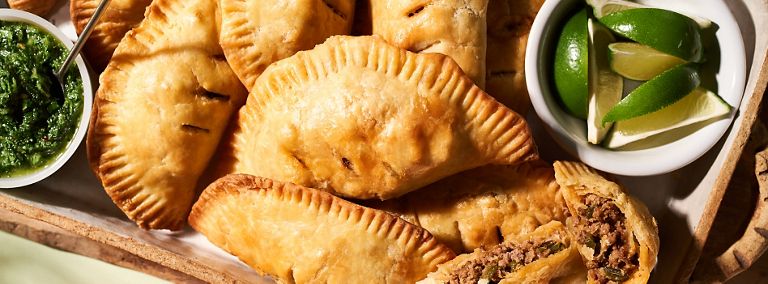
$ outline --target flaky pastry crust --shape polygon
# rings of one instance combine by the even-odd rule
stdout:
[[[481,88],[485,87],[486,51],[486,12],[488,5],[488,0],[421,0],[417,1],[407,0],[370,0],[372,34],[380,36],[395,46],[414,52],[423,53],[439,53],[447,55],[456,61],[463,71]]]
[[[100,79],[101,85],[97,92],[87,139],[88,155],[91,167],[116,205],[141,227],[151,229],[181,229],[195,197],[196,182],[208,163],[232,114],[244,101],[246,92],[224,59],[218,43],[215,16],[216,0],[156,0],[148,9],[147,19],[137,28],[127,33],[116,50],[112,60]]]
[[[584,269],[575,245],[563,224],[557,221],[553,221],[539,227],[534,231],[527,234],[508,239],[503,243],[522,244],[528,241],[543,241],[548,240],[562,242],[564,246],[561,251],[537,260],[518,268],[513,272],[505,275],[498,283],[579,283],[579,278],[583,284]],[[482,257],[486,257],[489,252],[493,251],[494,245],[483,248],[478,248],[474,252],[460,255],[450,261],[440,265],[437,271],[429,274],[427,278],[416,283],[423,284],[448,284],[452,274],[468,262]]]
[[[272,0],[221,0],[222,30],[220,41],[227,58],[234,70],[248,90],[251,90],[256,79],[271,63],[290,56],[301,50],[310,49],[332,35],[345,35],[351,32],[355,6],[355,0],[296,0],[292,1]]]
[[[573,216],[578,216],[580,211],[585,207],[584,200],[585,196],[593,194],[613,202],[619,209],[626,219],[626,229],[629,235],[629,239],[635,241],[629,246],[638,252],[638,259],[637,268],[632,274],[628,275],[628,279],[620,283],[647,283],[651,272],[656,264],[660,243],[656,221],[644,204],[626,193],[623,188],[616,183],[606,179],[593,169],[581,163],[557,161],[554,166],[557,181],[561,188],[568,209]],[[584,243],[579,243],[579,251],[586,260],[592,259],[595,251]],[[589,279],[589,283],[595,283],[595,279]],[[569,230],[576,231],[569,224]]]
[[[356,205],[324,192],[317,190],[248,175],[229,175],[211,184],[203,193],[190,214],[189,224],[213,243],[236,256],[260,273],[274,277],[284,283],[412,283],[434,270],[438,264],[450,260],[455,256],[452,251],[440,243],[424,230],[385,212]]]
[[[37,15],[42,17],[46,17],[52,10],[58,2],[58,0],[8,0],[7,2],[10,8],[20,10],[26,11]]]
[[[565,222],[564,212],[566,208],[551,166],[542,160],[513,166],[486,166],[470,170],[445,178],[426,187],[396,199],[380,202],[372,201],[364,204],[397,214],[402,218],[426,229],[439,240],[448,245],[456,252],[471,252],[477,248],[495,245],[507,239],[529,234],[537,228],[552,221]]]
[[[525,120],[496,101],[473,84],[450,58],[437,54],[416,54],[394,47],[375,37],[356,37],[336,36],[310,51],[299,52],[294,56],[271,65],[258,80],[237,118],[237,126],[228,140],[230,145],[227,156],[234,160],[231,166],[225,166],[221,173],[245,173],[287,181],[357,199],[387,199],[396,197],[458,172],[486,164],[515,164],[538,158],[536,148]]]
[[[521,1],[517,0],[489,0],[487,19],[487,26],[486,81],[485,91],[513,110],[525,116],[530,108],[530,101],[526,85],[524,69],[525,65],[525,54],[528,36],[534,19],[544,1],[538,0]]]
[[[98,72],[105,69],[118,45],[126,33],[137,26],[144,18],[145,10],[153,0],[111,0],[109,4],[94,28],[83,50],[86,58],[93,68]],[[82,32],[95,11],[101,0],[70,0],[70,15],[78,36]]]

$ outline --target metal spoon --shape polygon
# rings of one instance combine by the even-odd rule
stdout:
[[[94,13],[86,25],[84,29],[62,65],[54,74],[59,83],[61,94],[64,94],[65,84],[65,77],[68,70],[73,63],[75,58],[79,54],[94,28],[99,19],[111,0],[102,0],[96,9]]]

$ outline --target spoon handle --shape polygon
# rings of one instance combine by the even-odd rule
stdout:
[[[60,68],[57,72],[57,76],[63,80],[64,76],[78,54],[79,54],[94,28],[99,19],[111,0],[102,0],[96,9],[94,13],[86,25],[83,31],[78,38],[78,40],[70,51],[66,59]]]

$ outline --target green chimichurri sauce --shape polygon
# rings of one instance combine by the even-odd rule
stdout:
[[[64,93],[58,91],[58,82],[54,74],[64,61],[68,51],[64,45],[53,36],[35,26],[24,23],[0,21],[0,176],[6,177],[25,173],[45,166],[63,152],[78,127],[83,108],[83,91],[82,80],[75,65],[67,72]]]

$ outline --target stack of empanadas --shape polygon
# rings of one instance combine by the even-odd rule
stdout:
[[[646,282],[658,250],[658,235],[653,218],[644,206],[627,195],[621,188],[580,163],[542,162],[524,117],[482,90],[483,81],[505,103],[524,113],[528,103],[523,90],[521,56],[526,30],[541,1],[520,3],[506,0],[424,1],[376,0],[304,0],[294,1],[220,0],[115,0],[98,36],[91,43],[93,62],[109,62],[100,80],[87,141],[90,165],[115,203],[142,228],[177,230],[187,222],[196,230],[258,271],[283,283],[411,283],[421,280],[430,283],[521,283]],[[92,10],[94,0],[72,0],[73,15],[80,23]],[[359,33],[369,31],[373,36],[347,36],[354,30]]]

